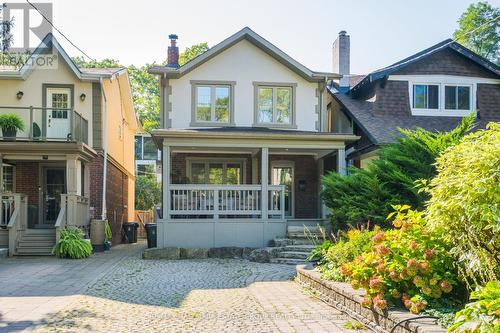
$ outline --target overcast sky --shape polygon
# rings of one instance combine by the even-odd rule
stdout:
[[[320,71],[331,71],[331,45],[340,30],[346,30],[351,37],[351,73],[362,74],[386,66],[423,49],[450,37],[456,28],[459,15],[474,1],[458,0],[420,0],[416,1],[388,0],[311,0],[307,1],[301,0],[205,0],[201,1],[187,0],[166,1],[156,0],[128,1],[94,0],[55,0],[53,21],[69,38],[92,57],[99,59],[106,58],[118,59],[124,65],[141,65],[147,63],[163,61],[167,54],[168,34],[175,33],[179,35],[179,46],[181,50],[193,44],[206,41],[212,46],[244,27],[249,27],[310,69]],[[79,55],[77,51],[60,38],[58,38],[71,56]],[[500,0],[490,0],[491,4],[500,6]]]

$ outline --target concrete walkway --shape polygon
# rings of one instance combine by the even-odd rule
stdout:
[[[254,263],[243,260],[228,260],[216,259],[171,261],[165,260],[141,260],[139,254],[144,244],[117,246],[110,252],[80,261],[62,260],[54,258],[12,259],[0,261],[0,285],[4,287],[0,291],[0,332],[24,331],[35,332],[295,332],[347,332],[343,325],[350,319],[338,311],[311,297],[294,282],[295,267],[287,265]]]

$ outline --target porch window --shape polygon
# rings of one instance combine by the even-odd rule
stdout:
[[[471,110],[471,103],[470,92],[471,90],[469,86],[453,86],[445,85],[445,109],[450,110]]]
[[[413,108],[418,109],[439,109],[439,85],[432,85],[414,84],[413,87]]]
[[[10,165],[4,165],[3,168],[3,187],[2,192],[14,192],[14,167]]]
[[[231,105],[231,85],[195,85],[195,121],[201,123],[205,122],[212,123],[230,123]]]
[[[190,179],[193,184],[220,184],[237,185],[242,183],[243,179],[242,175],[243,165],[241,162],[211,161],[192,161],[189,165],[189,170]]]

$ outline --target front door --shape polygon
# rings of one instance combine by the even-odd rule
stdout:
[[[53,226],[57,219],[61,206],[61,194],[66,193],[66,173],[64,167],[45,167],[43,173],[44,178],[43,201],[43,226],[48,227]]]
[[[72,104],[71,97],[71,89],[67,88],[48,88],[46,92],[47,96],[46,124],[47,128],[46,138],[53,138],[66,139],[71,132],[70,129],[70,109]]]
[[[285,185],[285,217],[290,218],[294,216],[293,207],[293,193],[294,181],[293,177],[294,171],[293,166],[285,164],[275,164],[272,168],[272,185]]]

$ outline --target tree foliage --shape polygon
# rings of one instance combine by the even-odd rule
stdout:
[[[430,182],[428,191],[431,196],[427,208],[427,217],[432,226],[441,231],[444,236],[448,238],[453,245],[453,252],[459,259],[462,277],[472,284],[484,285],[487,281],[500,280],[500,123],[490,123],[486,129],[471,134],[465,137],[461,143],[449,149],[437,159],[437,176]]]
[[[3,10],[6,6],[5,2],[4,4],[0,4],[0,52],[8,52],[9,49],[12,44],[13,40],[13,36],[11,32],[12,29],[14,24],[13,19],[12,19],[8,21],[2,19],[2,12]]]
[[[492,6],[486,2],[479,1],[477,4],[471,4],[461,16],[458,22],[460,27],[454,32],[454,39],[468,48],[495,63],[500,65],[500,8]]]
[[[397,138],[395,143],[385,145],[380,148],[379,158],[371,162],[366,169],[350,168],[348,176],[341,176],[334,171],[323,178],[323,186],[322,197],[330,211],[331,221],[335,229],[342,229],[369,221],[384,225],[386,221],[386,215],[392,211],[392,206],[402,203],[408,204],[417,209],[423,209],[424,202],[428,199],[428,195],[418,190],[415,183],[419,179],[430,180],[436,173],[434,163],[437,156],[448,147],[457,144],[463,136],[471,130],[473,125],[473,119],[468,117],[455,129],[447,133],[435,132],[430,132],[423,129],[409,130],[400,130],[401,136]]]
[[[200,55],[209,50],[209,47],[207,42],[203,42],[198,44],[192,45],[193,46],[187,48],[180,54],[179,59],[179,65],[183,65]]]
[[[152,166],[148,166],[145,172],[141,175],[137,175],[135,183],[135,197],[136,209],[141,210],[148,210],[152,209],[161,202],[161,187],[158,183],[155,177],[156,177],[154,170]]]

